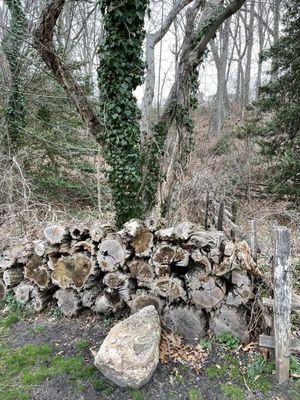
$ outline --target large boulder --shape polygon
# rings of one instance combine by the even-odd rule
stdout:
[[[156,368],[159,361],[159,347],[161,335],[161,328],[159,316],[154,306],[150,305],[142,309],[127,319],[119,323],[112,328],[102,344],[95,358],[95,365],[103,374],[107,378],[119,386],[126,387],[138,388],[146,384],[152,376]]]

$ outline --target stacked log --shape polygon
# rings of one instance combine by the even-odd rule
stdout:
[[[184,222],[174,227],[157,229],[155,225],[136,220],[132,220],[125,224],[122,230],[118,231],[111,226],[82,226],[66,227],[58,225],[47,226],[44,232],[44,239],[18,245],[4,251],[0,256],[0,299],[8,292],[13,293],[17,301],[31,305],[37,311],[41,311],[54,300],[65,316],[75,316],[83,309],[89,308],[96,313],[108,314],[115,313],[129,309],[133,313],[152,303],[161,315],[163,323],[167,329],[188,337],[197,337],[205,335],[208,329],[217,334],[227,331],[241,338],[249,337],[247,326],[247,310],[254,296],[253,280],[260,275],[246,242],[231,242],[220,231],[206,231],[194,224]]]

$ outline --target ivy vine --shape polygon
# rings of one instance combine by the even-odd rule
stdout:
[[[103,16],[104,30],[104,37],[99,47],[100,65],[98,71],[98,79],[100,91],[100,116],[104,128],[106,143],[104,150],[104,157],[109,165],[108,176],[112,191],[117,215],[116,223],[120,225],[128,219],[142,217],[143,211],[142,202],[137,198],[142,181],[142,174],[143,158],[141,146],[139,125],[140,113],[133,91],[142,83],[145,66],[142,60],[142,44],[145,36],[144,19],[148,6],[148,0],[102,0],[100,4]]]
[[[16,152],[21,143],[25,125],[25,108],[23,90],[23,82],[21,69],[23,64],[21,60],[22,55],[21,53],[27,25],[26,19],[22,7],[21,0],[4,0],[9,9],[11,14],[11,20],[10,27],[3,39],[2,46],[10,68],[11,78],[11,85],[7,105],[5,111],[5,118],[7,126],[8,136],[5,141],[6,147],[9,148],[12,153]]]

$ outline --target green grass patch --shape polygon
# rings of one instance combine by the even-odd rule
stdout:
[[[203,338],[199,340],[199,344],[204,351],[210,352],[212,349],[212,345],[211,341],[208,340],[204,338]]]
[[[143,400],[143,393],[139,390],[131,390],[129,393],[130,399],[133,400]]]
[[[296,374],[300,375],[300,362],[295,356],[291,356],[290,363],[290,373],[295,374]]]
[[[224,377],[228,371],[228,366],[224,364],[220,365],[218,365],[210,367],[207,368],[206,371],[208,378],[212,379]]]
[[[63,376],[75,383],[74,387],[79,391],[85,391],[85,383],[89,382],[99,391],[109,391],[112,389],[99,379],[97,369],[92,365],[88,365],[84,362],[84,358],[80,356],[67,358],[60,355],[55,356],[53,348],[49,344],[39,345],[28,345],[22,348],[12,349],[0,343],[0,400],[29,400],[31,392],[34,386],[50,378],[57,376]]]
[[[38,325],[36,326],[31,329],[30,328],[30,332],[36,335],[44,333],[46,329],[45,327],[41,325]]]
[[[14,324],[18,322],[22,319],[28,317],[32,314],[32,312],[29,307],[26,306],[16,301],[12,294],[10,292],[6,297],[4,301],[2,301],[1,307],[2,313],[6,312],[6,315],[4,315],[4,318],[1,318],[0,323],[0,327],[7,328],[11,328]]]
[[[191,400],[202,400],[203,397],[202,396],[198,389],[193,388],[189,390],[188,395],[188,399]]]
[[[49,316],[54,319],[57,320],[61,319],[63,316],[63,314],[61,310],[58,306],[52,306],[49,312]]]
[[[76,350],[81,352],[86,350],[89,349],[90,345],[89,341],[81,340],[76,343]]]
[[[222,384],[221,386],[221,390],[227,399],[234,400],[243,400],[245,399],[244,392],[242,389],[236,386],[226,384]]]
[[[240,342],[238,338],[237,338],[233,335],[230,333],[226,332],[216,337],[216,341],[224,347],[225,349],[232,350],[236,349],[239,346]]]

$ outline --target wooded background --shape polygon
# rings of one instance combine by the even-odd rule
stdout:
[[[283,85],[289,95],[289,119],[281,124],[273,120],[272,134],[262,133],[262,120],[267,122],[278,107],[278,99],[267,98],[270,107],[253,108],[253,102],[260,99],[261,87],[279,81],[288,68],[283,61],[294,66],[294,74],[299,74],[299,46],[296,39],[299,35],[299,6],[296,1],[288,2],[281,0],[190,1],[186,0],[117,1],[65,1],[5,0],[0,2],[0,115],[1,223],[11,226],[18,222],[18,230],[24,232],[29,222],[65,218],[98,218],[119,224],[133,217],[143,217],[150,213],[171,223],[184,219],[200,222],[201,206],[208,191],[217,197],[252,205],[256,200],[270,204],[279,197],[285,203],[277,203],[290,219],[292,211],[287,212],[286,201],[299,202],[299,162],[296,157],[299,147],[299,119],[297,111],[297,85],[291,95],[286,81],[277,91],[283,100]],[[280,51],[282,37],[290,53],[283,55]],[[266,138],[279,146],[271,148],[265,146]],[[264,51],[275,45],[274,54],[264,55]],[[282,122],[287,110],[282,109]]]

